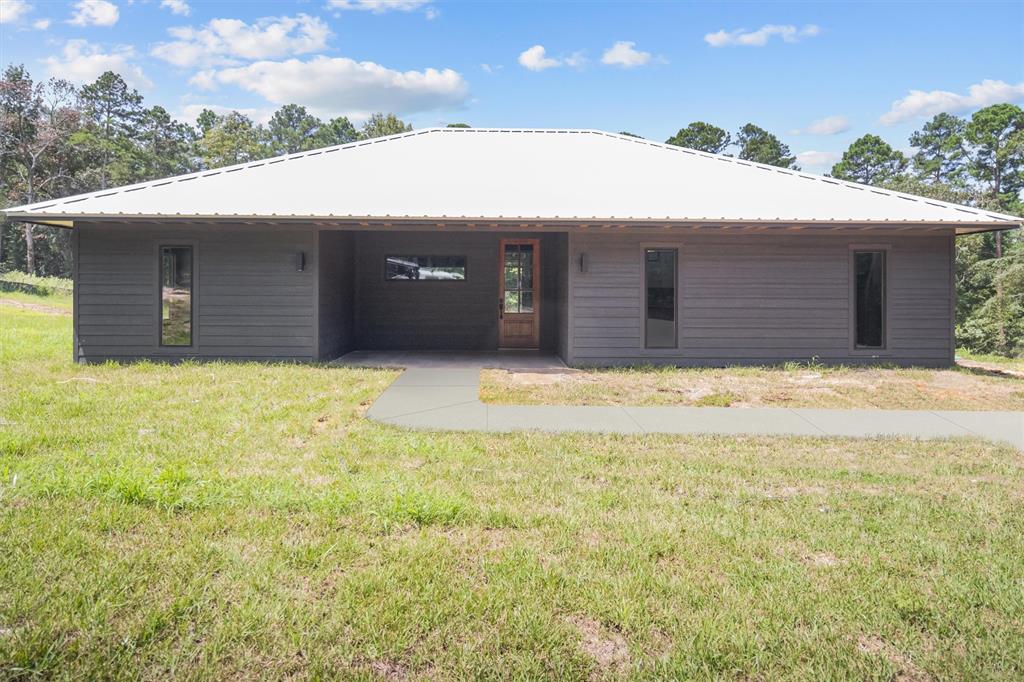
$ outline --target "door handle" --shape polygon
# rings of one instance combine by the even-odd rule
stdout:
[[[498,301],[498,305],[499,319],[503,319],[503,300],[499,298]]]

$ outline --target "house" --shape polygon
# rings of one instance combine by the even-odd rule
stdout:
[[[73,229],[75,359],[88,362],[143,358],[330,359],[355,349],[488,350],[530,347],[559,354],[568,364],[640,364],[715,365],[817,359],[826,362],[949,365],[954,357],[954,239],[961,234],[1019,227],[1020,218],[604,132],[585,130],[428,129],[8,209],[8,218]]]

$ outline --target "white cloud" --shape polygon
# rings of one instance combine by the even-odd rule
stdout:
[[[714,33],[705,34],[704,40],[713,47],[738,46],[745,46],[762,47],[774,36],[780,36],[784,42],[794,43],[803,38],[816,36],[820,34],[820,28],[812,24],[806,25],[801,28],[791,25],[782,25],[768,24],[755,31],[748,31],[744,29],[737,29],[732,31],[720,30]]]
[[[50,27],[51,23],[51,19],[40,19],[32,22],[32,28],[45,31]]]
[[[848,131],[852,127],[849,121],[845,116],[837,115],[827,117],[814,121],[805,128],[793,131],[796,134],[821,135],[833,135]]]
[[[322,115],[347,115],[354,118],[365,117],[374,111],[390,111],[400,115],[463,105],[468,95],[468,85],[459,73],[450,69],[439,70],[430,68],[419,71],[396,71],[372,62],[357,62],[351,59],[318,56],[309,60],[261,61],[246,66],[224,69],[202,75],[205,84],[232,85],[261,95],[269,101],[279,105],[293,102],[306,106]]]
[[[651,53],[639,51],[635,49],[635,42],[629,41],[618,41],[604,52],[601,60],[603,64],[610,65],[616,65],[628,68],[645,65],[651,61]]]
[[[437,8],[431,6],[426,8],[424,13],[427,20],[432,20],[440,16],[440,10],[436,9]]]
[[[841,159],[842,155],[836,152],[830,152],[809,150],[796,154],[796,161],[803,167],[829,168]]]
[[[493,64],[483,63],[479,66],[485,73],[492,74],[504,68],[502,64]]]
[[[546,56],[546,50],[543,46],[538,44],[531,47],[521,53],[518,58],[518,63],[525,68],[532,71],[542,71],[546,69],[562,66],[562,61],[552,58]]]
[[[327,25],[321,19],[304,14],[293,17],[266,17],[249,24],[237,19],[213,19],[202,27],[173,27],[167,30],[177,40],[158,44],[151,50],[152,55],[179,67],[190,67],[200,65],[227,65],[238,64],[240,59],[251,60],[302,54],[324,49],[331,33]]]
[[[572,68],[581,68],[587,64],[587,59],[584,52],[582,50],[574,52],[564,59],[564,64]]]
[[[18,20],[32,10],[32,6],[23,0],[0,0],[0,24],[12,23]]]
[[[171,11],[172,14],[184,16],[188,16],[191,12],[191,8],[185,0],[161,0],[160,6]]]
[[[101,47],[91,44],[84,40],[70,40],[64,45],[61,56],[52,56],[42,60],[51,77],[64,78],[79,84],[91,82],[108,70],[120,74],[128,84],[141,89],[149,89],[154,85],[145,75],[140,67],[130,61],[136,56],[132,46],[117,46],[110,52],[104,52]]]
[[[80,0],[74,4],[75,12],[68,23],[80,26],[113,26],[119,20],[119,9],[116,5],[106,0]]]
[[[1015,101],[1024,99],[1024,82],[1014,84],[993,80],[984,80],[980,83],[969,86],[967,95],[939,90],[927,91],[913,90],[906,96],[894,102],[888,112],[881,116],[880,122],[886,125],[892,125],[913,119],[933,116],[939,113],[956,113],[980,108],[998,103]]]
[[[329,0],[327,4],[329,8],[341,10],[356,10],[371,11],[375,13],[381,13],[391,11],[410,12],[426,4],[431,0]]]

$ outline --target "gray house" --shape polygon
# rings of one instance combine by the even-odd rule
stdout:
[[[8,218],[74,230],[75,359],[82,361],[146,358],[330,359],[355,349],[487,350],[529,347],[559,354],[568,364],[640,364],[714,365],[808,359],[842,363],[881,362],[938,366],[952,363],[954,350],[954,240],[959,234],[1019,227],[1019,218],[603,132],[575,130],[430,129],[8,209]]]

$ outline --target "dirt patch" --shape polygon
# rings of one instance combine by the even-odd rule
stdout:
[[[570,617],[568,621],[580,634],[580,648],[597,663],[599,673],[623,674],[629,665],[630,655],[629,650],[626,642],[622,635],[605,627],[599,622],[586,616],[579,615]]]
[[[73,311],[63,308],[34,303],[24,302],[0,298],[0,305],[41,313],[70,316]]]
[[[857,649],[862,653],[870,656],[883,657],[888,661],[895,671],[894,680],[901,682],[921,682],[930,681],[934,678],[914,664],[910,659],[880,637],[873,635],[862,635],[858,638]]]
[[[1010,377],[1024,379],[1024,371],[1008,368],[992,363],[987,363],[970,360],[958,359],[956,365],[969,369],[978,370],[997,375]]]

